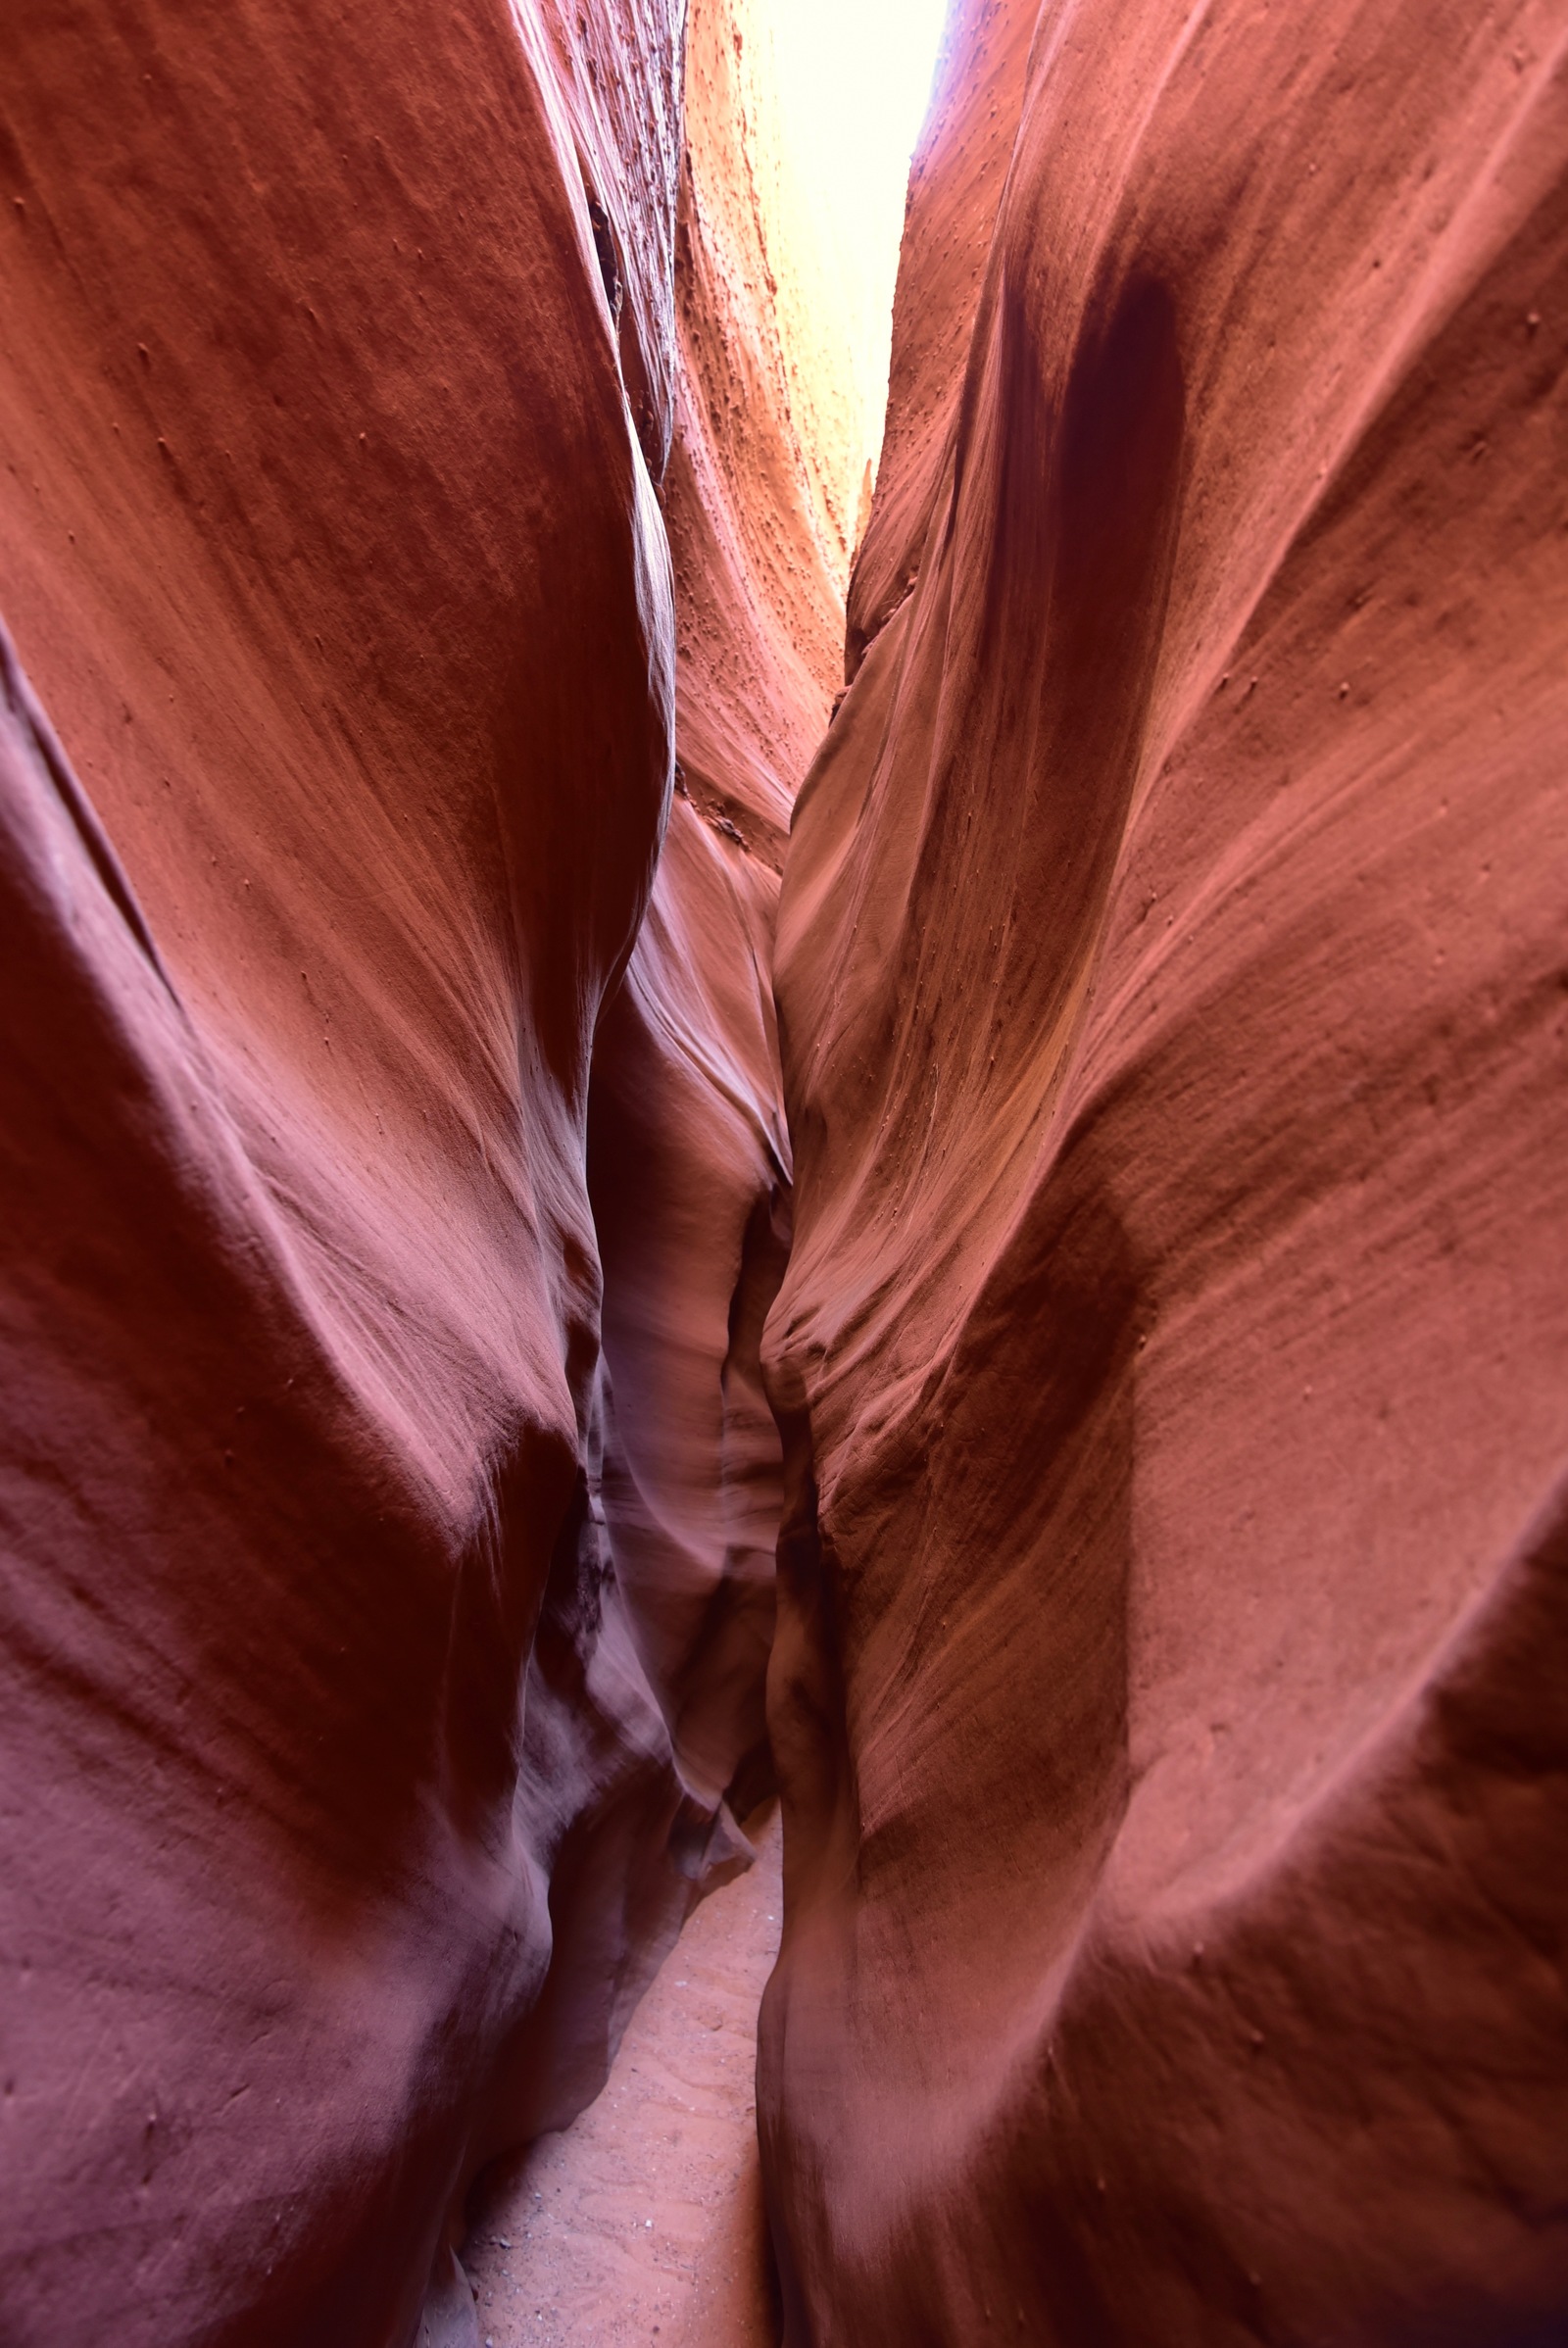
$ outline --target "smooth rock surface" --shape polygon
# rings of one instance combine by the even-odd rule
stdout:
[[[742,1763],[766,1778],[760,1688],[779,1454],[756,1369],[787,1170],[765,966],[777,869],[680,802],[646,950],[626,980],[670,816],[677,693],[689,697],[693,633],[755,708],[707,709],[712,792],[746,795],[730,752],[764,728],[782,807],[824,717],[840,608],[794,492],[808,468],[774,414],[769,533],[792,579],[786,619],[764,578],[674,581],[658,490],[682,414],[687,470],[710,441],[681,349],[775,338],[744,266],[723,271],[723,321],[674,287],[683,172],[683,9],[667,5],[390,7],[31,0],[7,24],[0,94],[0,567],[11,638],[0,709],[0,954],[8,1011],[0,1077],[0,2328],[8,2344],[473,2345],[471,2295],[454,2257],[474,2174],[592,2097],[636,1999],[698,1893],[746,1858],[721,1798]],[[627,1477],[669,1530],[679,1588],[615,1555]],[[620,1070],[644,1116],[639,1167],[589,1167]],[[682,1371],[638,1350],[672,1281]],[[818,683],[777,652],[817,594]],[[646,1245],[624,1245],[646,1174]]]
[[[1568,17],[1560,5],[1196,8],[1177,0],[1068,0],[1042,10],[961,5],[910,204],[886,462],[851,608],[851,691],[796,808],[779,919],[778,1000],[796,1182],[794,1249],[763,1351],[788,1443],[770,1719],[785,1799],[786,1938],[763,2010],[760,2107],[792,2344],[874,2348],[1015,2338],[1069,2347],[1548,2343],[1567,2312],[1568,1532],[1562,1396],[1568,1389],[1568,979],[1564,956],[1568,567]]]

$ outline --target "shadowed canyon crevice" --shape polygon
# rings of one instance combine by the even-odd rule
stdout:
[[[759,2278],[727,2300],[714,2281],[759,2259],[745,2016],[782,1926],[757,2027],[756,2133],[786,2347],[1551,2348],[1568,2334],[1568,11],[1561,1],[953,0],[904,221],[885,440],[867,511],[860,386],[835,372],[831,272],[800,238],[761,0],[395,0],[358,15],[309,0],[23,0],[0,35],[0,952],[7,1015],[0,1068],[0,2340],[6,2348],[477,2348],[518,2288],[510,2209],[523,2212],[555,2336],[737,2345],[772,2322]],[[545,2205],[545,2186],[634,2196],[690,2115],[669,2257]]]

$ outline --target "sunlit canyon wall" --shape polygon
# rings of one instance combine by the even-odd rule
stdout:
[[[855,471],[806,265],[787,258],[755,0],[476,0],[476,4],[21,0],[0,75],[0,949],[7,1017],[0,1062],[0,2336],[9,2348],[474,2348],[462,2197],[483,2163],[580,2107],[691,1899],[745,1856],[735,1819],[777,1772],[786,1798],[786,1945],[763,2012],[760,2116],[791,2348],[1147,2347],[1549,2348],[1564,2324],[1565,1533],[1557,1492],[1568,1371],[1566,850],[1568,12],[1550,5],[959,0],[909,198],[886,457],[844,624]]]

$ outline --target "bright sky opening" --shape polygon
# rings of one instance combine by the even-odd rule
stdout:
[[[875,465],[885,408],[892,310],[909,165],[927,110],[947,0],[768,0],[781,131],[799,185],[814,216],[812,225],[844,285],[848,366],[865,388],[866,454]]]

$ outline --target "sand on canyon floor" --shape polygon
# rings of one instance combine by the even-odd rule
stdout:
[[[758,1864],[702,1904],[633,2018],[606,2089],[566,2131],[542,2138],[491,2201],[464,2255],[477,2291],[480,2339],[490,2348],[607,2348],[658,2339],[661,2348],[774,2348],[780,2330],[765,2243],[755,2120],[756,2023],[760,1994],[777,1951],[781,1913],[781,1834],[776,1815],[760,1838]]]

